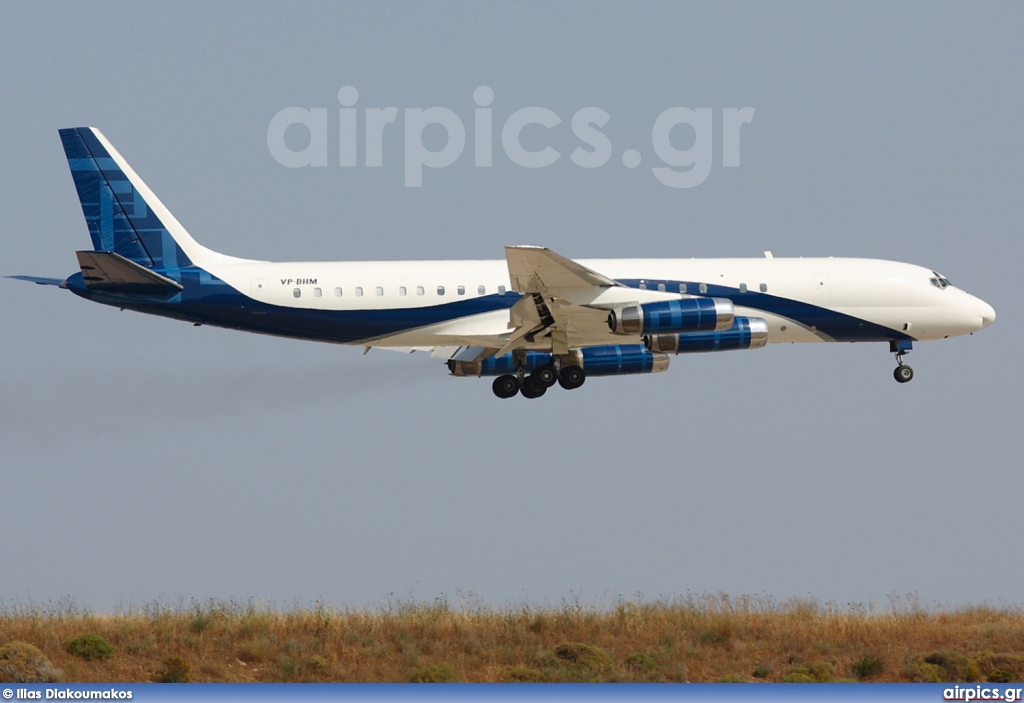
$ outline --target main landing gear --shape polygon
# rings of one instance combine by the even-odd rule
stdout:
[[[566,390],[572,390],[582,386],[586,378],[585,372],[580,366],[574,365],[564,366],[560,370],[550,364],[535,368],[528,376],[521,367],[515,374],[507,374],[496,377],[492,385],[492,389],[495,395],[500,398],[510,398],[519,393],[524,397],[531,399],[538,398],[544,395],[548,389],[557,383]]]
[[[906,383],[912,380],[914,376],[914,370],[908,365],[904,364],[903,357],[912,350],[912,342],[909,340],[894,340],[890,342],[890,351],[896,355],[897,366],[894,370],[893,375],[895,380],[900,383]]]

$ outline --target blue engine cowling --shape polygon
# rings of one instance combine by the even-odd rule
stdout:
[[[692,353],[750,349],[764,347],[768,338],[768,324],[763,318],[736,317],[729,329],[721,331],[655,335],[645,337],[645,344],[650,351],[657,353]]]
[[[584,372],[589,376],[600,376],[651,373],[661,372],[667,369],[669,360],[666,355],[651,353],[642,345],[616,345],[586,348],[582,350]]]
[[[586,348],[576,354],[561,358],[563,367],[570,364],[581,364],[587,376],[601,376],[652,373],[663,371],[668,368],[668,357],[664,354],[651,353],[644,345],[614,345]],[[466,361],[450,360],[447,365],[454,376],[494,376],[516,372],[513,354],[509,353],[501,357],[492,357],[479,361]],[[527,351],[525,358],[524,370],[527,374],[534,369],[552,362],[552,354],[543,352]]]
[[[704,332],[729,329],[733,322],[735,315],[733,303],[729,299],[717,298],[691,298],[687,299],[661,301],[639,305],[633,305],[613,310],[608,317],[609,328],[615,333],[625,335],[650,335],[671,333]]]

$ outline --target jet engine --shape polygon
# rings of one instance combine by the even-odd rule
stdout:
[[[663,334],[646,336],[644,341],[648,350],[655,353],[684,353],[713,352],[731,350],[753,349],[765,346],[768,338],[768,324],[763,318],[741,317],[734,318],[732,326],[725,330],[704,332],[693,332],[681,334]]]
[[[690,298],[626,306],[612,310],[608,317],[608,325],[613,333],[625,335],[651,335],[672,333],[705,332],[728,330],[732,324],[735,316],[733,303],[729,299],[717,298]]]

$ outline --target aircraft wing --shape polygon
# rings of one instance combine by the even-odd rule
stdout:
[[[523,293],[540,293],[575,288],[612,287],[619,285],[615,281],[558,254],[546,248],[533,246],[507,246],[506,256],[512,288]]]
[[[612,279],[543,247],[527,246],[510,246],[505,249],[512,288],[523,294],[523,298],[510,310],[510,326],[513,330],[506,342],[494,353],[498,357],[516,348],[535,348],[540,340],[540,348],[547,348],[556,353],[567,353],[570,348],[609,343],[611,334],[607,324],[607,311],[573,303],[566,297],[587,289],[593,291],[622,286]]]
[[[574,348],[621,343],[624,337],[613,335],[608,326],[608,310],[577,302],[597,300],[608,289],[624,287],[612,279],[545,248],[532,246],[508,246],[506,256],[512,289],[523,295],[511,308],[444,322],[430,328],[429,333],[436,342],[432,355],[441,358],[476,360],[505,354],[515,349],[532,349],[564,354]],[[424,329],[366,342],[367,346],[399,346],[427,351],[422,345]]]
[[[603,290],[623,287],[610,278],[545,248],[532,246],[508,246],[506,256],[512,289],[523,295],[510,309],[443,323],[433,331],[438,342],[434,355],[460,359],[471,348],[474,359],[503,355],[515,349],[533,349],[567,353],[569,349],[621,342],[621,337],[614,338],[607,324],[608,311],[572,302],[569,298],[588,300],[597,299]]]

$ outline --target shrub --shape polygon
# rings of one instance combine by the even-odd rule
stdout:
[[[439,683],[458,682],[459,678],[455,671],[446,664],[438,664],[415,671],[411,677],[411,682],[416,683]]]
[[[907,674],[911,681],[919,683],[938,683],[942,682],[941,670],[939,666],[931,663],[927,663],[922,660],[913,660],[907,669]]]
[[[193,616],[190,626],[193,632],[197,634],[200,634],[210,627],[213,622],[213,619],[210,614],[199,612]]]
[[[853,667],[854,672],[856,677],[861,680],[869,679],[881,673],[884,667],[881,661],[873,657],[864,657],[856,662]]]
[[[831,663],[825,662],[814,662],[798,667],[791,670],[783,680],[786,683],[825,683],[835,681],[835,670]]]
[[[70,654],[88,660],[107,660],[117,649],[102,636],[94,633],[86,633],[70,640],[66,644],[66,651]]]
[[[934,665],[938,667],[940,671],[940,677],[942,681],[963,681],[967,680],[969,660],[963,655],[957,652],[949,650],[945,650],[931,653],[922,658],[925,663]]]
[[[988,681],[1001,683],[1018,682],[1024,679],[1024,656],[1011,654],[1000,654],[984,653],[974,666],[979,679],[982,673]]]
[[[54,683],[60,681],[63,673],[60,669],[55,668],[45,655],[37,648],[31,644],[19,641],[13,641],[0,648],[0,682],[9,683]]]
[[[156,682],[161,683],[188,683],[191,679],[191,668],[187,661],[180,657],[170,657],[163,660],[163,668],[156,678]]]
[[[760,666],[753,671],[753,677],[763,679],[767,678],[771,675],[772,671],[770,667],[764,666]]]
[[[609,653],[602,649],[585,643],[571,642],[566,642],[556,646],[554,650],[555,657],[569,669],[573,678],[588,681],[600,680],[614,674],[615,668],[615,662]]]
[[[784,683],[816,683],[815,679],[809,674],[802,672],[793,671],[785,676],[782,681]]]
[[[634,673],[649,673],[655,671],[658,667],[658,663],[652,655],[646,652],[636,652],[626,657],[623,663],[625,669]]]

